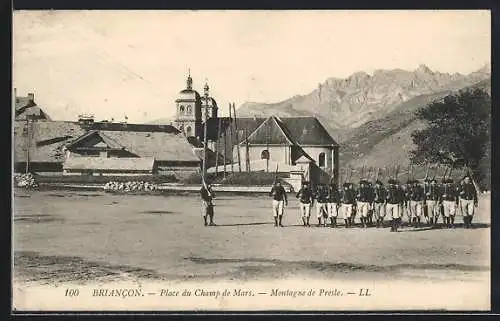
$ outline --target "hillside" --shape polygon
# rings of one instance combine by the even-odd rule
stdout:
[[[423,107],[433,100],[439,99],[452,92],[450,91],[445,91],[429,95],[423,95],[410,100],[402,104],[385,116],[379,119],[370,121],[355,129],[346,134],[347,138],[341,143],[340,154],[340,160],[343,165],[350,165],[354,167],[360,167],[364,165],[379,167],[408,166],[408,152],[414,148],[411,137],[411,133],[415,130],[424,128],[425,124],[416,118],[415,111]],[[464,88],[480,88],[486,90],[491,94],[491,79],[489,78]]]
[[[330,78],[319,84],[317,89],[306,95],[298,95],[277,103],[265,103],[247,102],[240,106],[238,113],[241,117],[249,117],[253,116],[266,117],[273,115],[284,117],[315,115],[336,139],[343,141],[348,132],[371,120],[381,118],[395,110],[401,109],[401,105],[415,98],[458,89],[474,84],[490,77],[491,72],[489,64],[469,75],[443,73],[430,70],[426,65],[420,65],[417,69],[410,71],[400,69],[386,70],[377,70],[371,75],[364,72],[357,72],[344,79]]]

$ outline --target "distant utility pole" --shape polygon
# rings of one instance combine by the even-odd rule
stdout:
[[[240,145],[238,129],[238,122],[236,114],[235,104],[234,101],[232,106],[233,108],[233,113],[235,120],[235,125],[236,139],[238,158],[238,169],[241,174],[241,168],[240,149]]]
[[[207,160],[207,150],[208,150],[207,146],[208,142],[207,133],[208,107],[209,89],[208,83],[206,83],[204,89],[205,103],[204,124],[204,131],[203,158],[202,180],[202,181],[205,186],[206,182]]]
[[[231,173],[234,174],[234,162],[233,158],[234,154],[233,152],[232,129],[233,128],[232,123],[232,116],[231,105],[229,102],[229,115],[230,121],[229,134],[229,142],[231,153]]]

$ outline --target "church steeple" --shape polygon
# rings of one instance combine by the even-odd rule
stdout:
[[[190,69],[188,69],[188,75],[186,83],[187,83],[187,87],[186,88],[190,90],[192,90],[192,87],[193,81],[190,75]]]
[[[207,79],[204,87],[204,93],[207,98],[209,95],[209,88],[208,81]]]

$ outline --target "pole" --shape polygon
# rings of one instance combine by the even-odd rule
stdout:
[[[240,149],[240,145],[238,129],[238,122],[236,114],[235,104],[233,101],[233,113],[235,120],[236,141],[237,145],[238,161],[238,169],[241,174],[241,168]]]
[[[227,138],[226,140],[227,132],[227,128],[225,128],[224,133],[224,158],[223,156],[224,162],[224,178],[226,178],[226,172],[227,154]]]
[[[216,178],[218,175],[219,157],[219,136],[221,124],[221,119],[219,116],[218,122],[216,138],[216,159],[215,163],[216,169],[215,167]]]
[[[207,146],[208,142],[207,131],[208,109],[208,92],[206,89],[205,94],[205,103],[204,124],[204,137],[203,151],[204,149],[203,156],[203,161],[202,178],[202,182],[205,187],[206,187],[206,179],[207,159]]]
[[[245,128],[246,146],[246,160],[247,172],[249,172],[251,171],[250,166],[249,151],[248,134],[248,128]]]
[[[28,174],[29,172],[29,159],[30,155],[29,151],[30,147],[30,130],[29,121],[29,117],[27,114],[26,119],[26,131],[27,135],[26,140],[26,164],[25,173]]]
[[[229,104],[229,117],[230,121],[229,132],[229,144],[231,148],[231,173],[234,173],[234,164],[233,166],[234,160],[233,144],[232,139],[232,121],[233,123],[232,117],[231,104]]]

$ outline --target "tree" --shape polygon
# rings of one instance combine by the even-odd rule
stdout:
[[[418,130],[412,133],[412,138],[417,148],[409,153],[412,162],[419,164],[429,163],[448,164],[464,163],[470,167],[475,178],[479,180],[486,174],[484,166],[480,166],[483,158],[490,147],[490,130],[491,98],[487,92],[481,89],[469,89],[445,97],[441,100],[432,102],[417,112],[417,117],[427,122],[428,126],[422,130]]]

